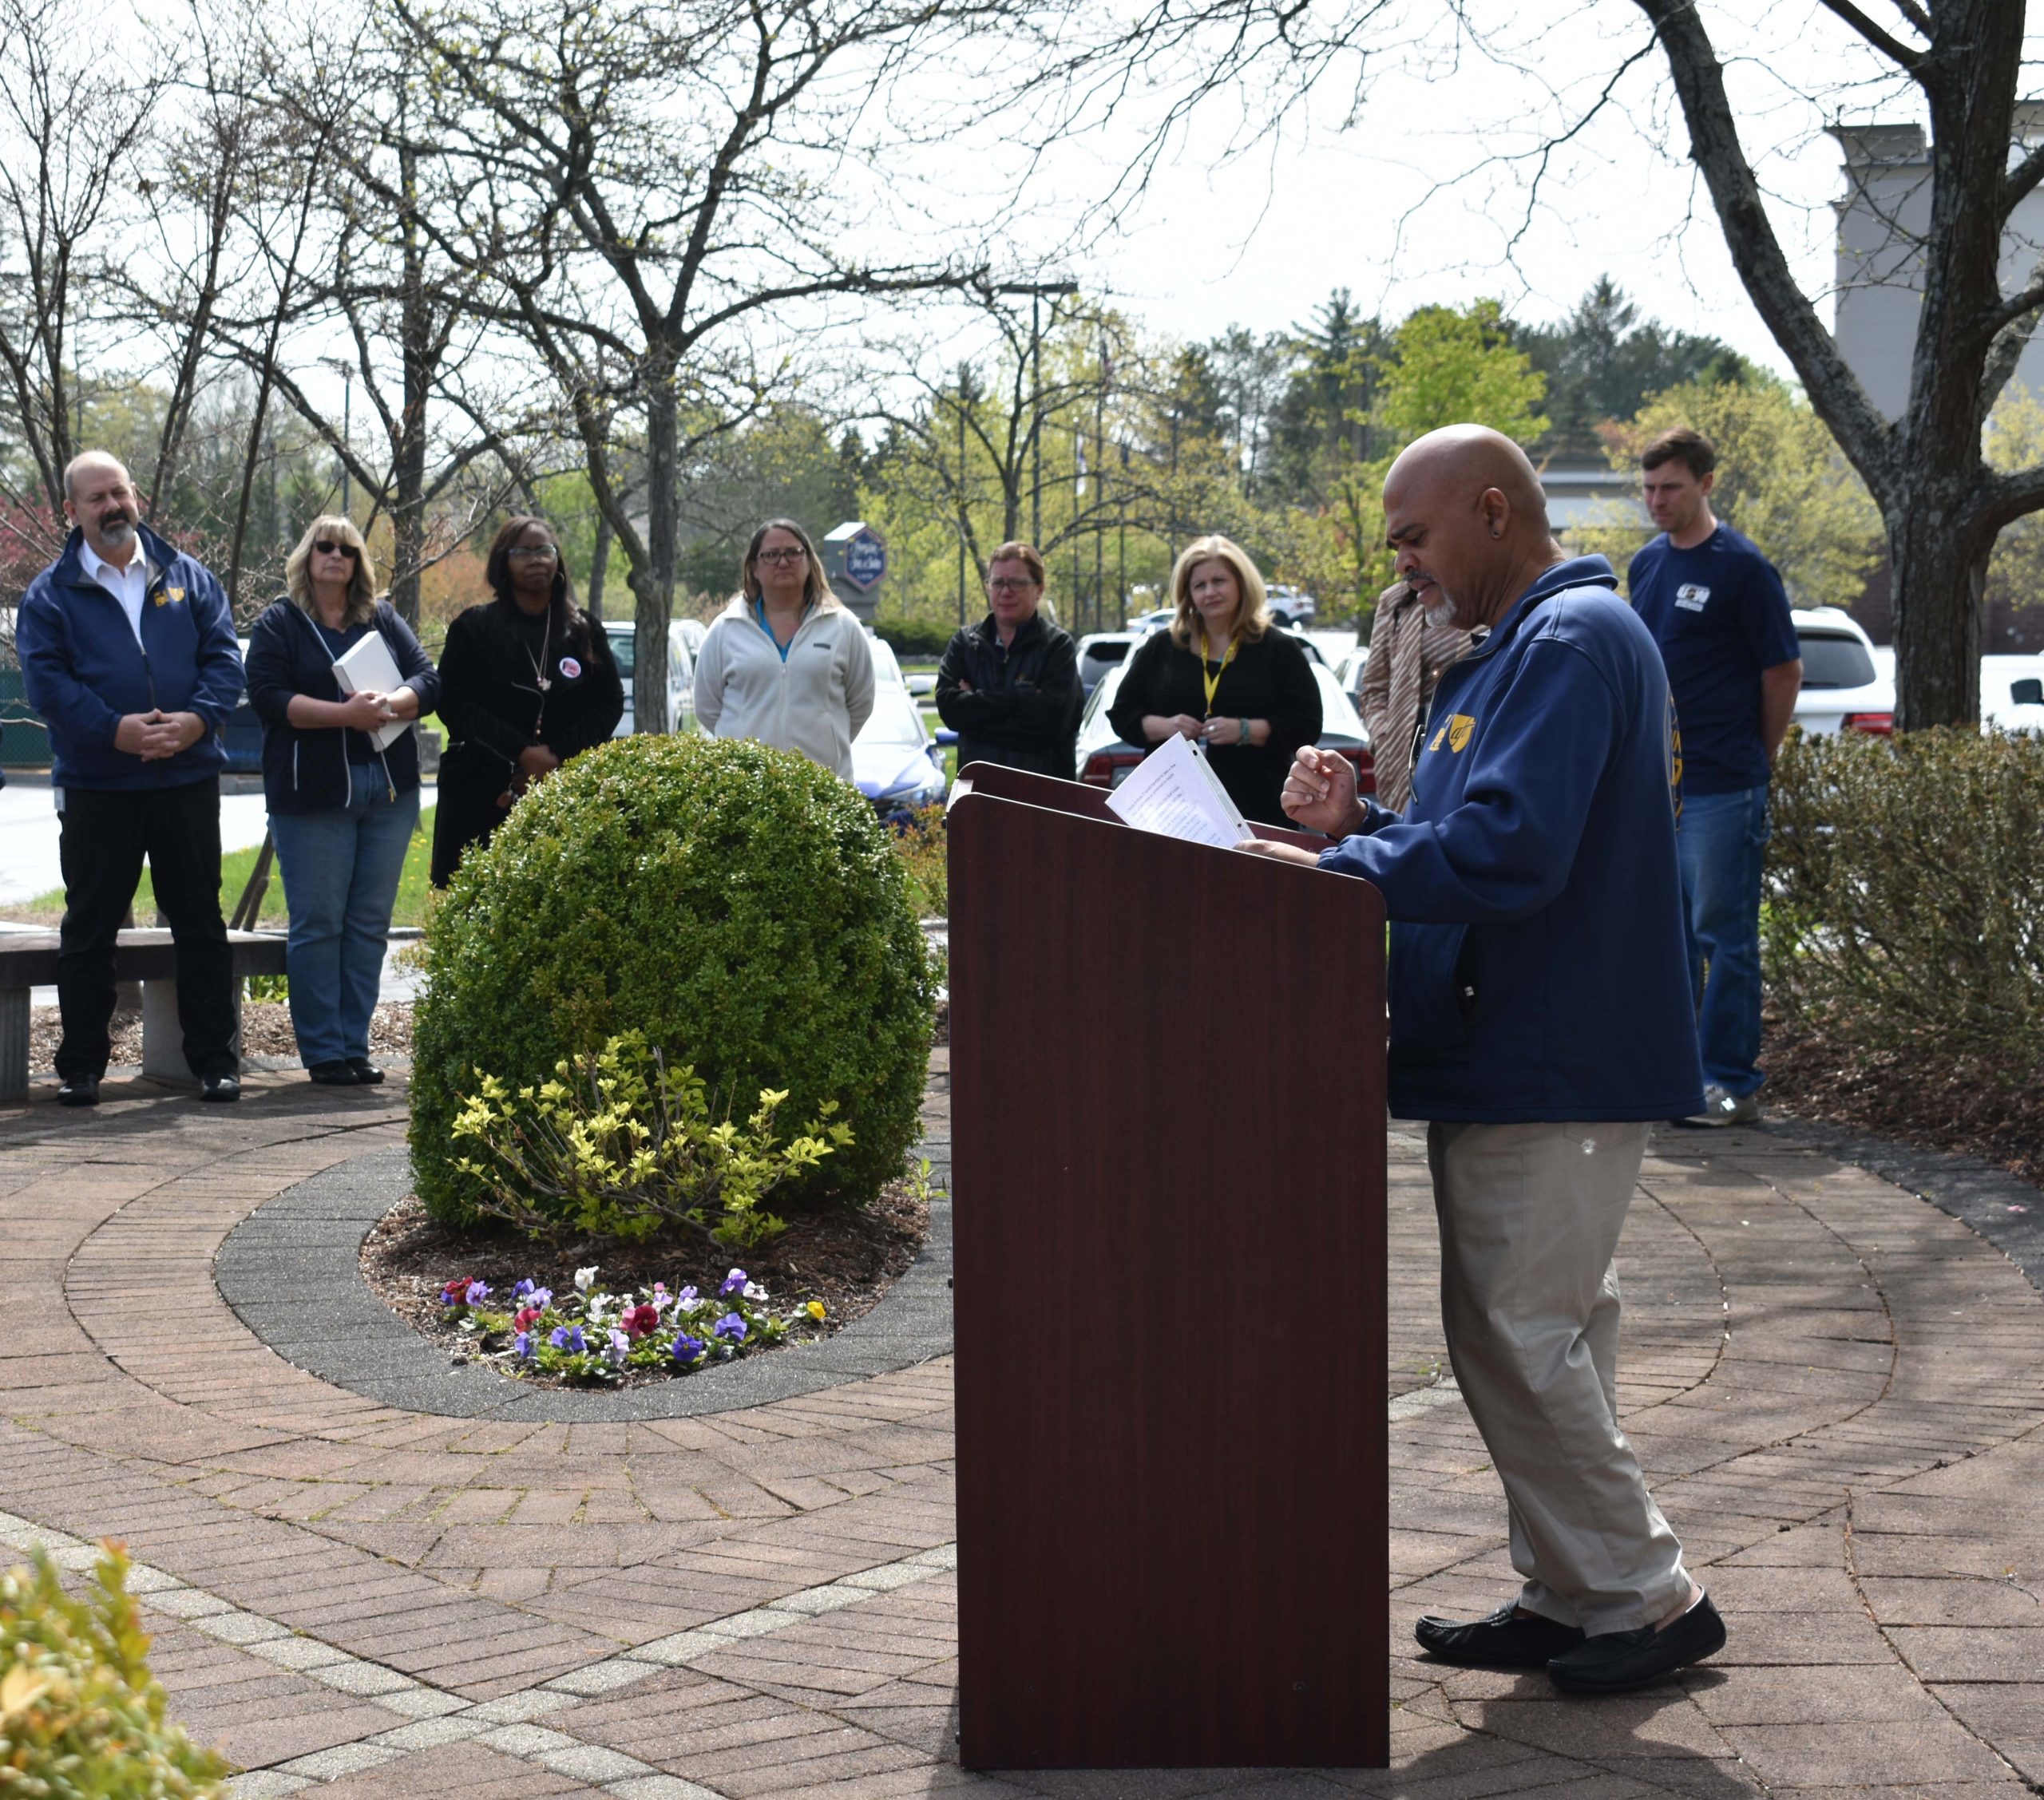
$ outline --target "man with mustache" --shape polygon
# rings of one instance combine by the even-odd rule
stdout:
[[[1521,450],[1497,433],[1463,425],[1422,437],[1394,462],[1384,490],[1388,537],[1402,576],[1435,623],[1486,635],[1440,678],[1405,815],[1359,802],[1350,765],[1309,746],[1297,754],[1283,795],[1291,819],[1342,840],[1324,851],[1262,843],[1260,853],[1366,878],[1382,892],[1391,918],[1389,1098],[1395,1115],[1424,1119],[1441,1239],[1443,1319],[1456,1381],[1507,1491],[1511,1559],[1525,1582],[1516,1600],[1478,1621],[1421,1618],[1415,1635],[1436,1660],[1492,1667],[1541,1667],[1564,1691],[1602,1694],[1646,1685],[1721,1647],[1723,1622],[1689,1574],[1615,1415],[1619,1296],[1613,1260],[1652,1121],[1682,1116],[1701,1097],[1702,1078],[1689,989],[1676,833],[1677,773],[1668,678],[1650,633],[1621,599],[1602,557],[1566,558],[1551,534],[1540,483]]]
[[[141,500],[123,465],[109,453],[85,451],[64,471],[64,512],[73,527],[61,556],[27,588],[17,616],[17,646],[29,700],[50,727],[65,893],[57,976],[63,1032],[56,1058],[61,1104],[95,1105],[109,1054],[115,942],[148,857],[156,901],[173,931],[184,1054],[208,1102],[240,1098],[231,955],[220,906],[219,772],[226,760],[219,732],[237,702],[244,680],[229,604],[216,579],[200,564],[140,523]]]

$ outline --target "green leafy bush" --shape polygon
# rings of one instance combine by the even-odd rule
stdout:
[[[1886,741],[1857,734],[1791,738],[1777,764],[1763,936],[1769,996],[1786,1019],[1866,1053],[1900,1053],[2004,1090],[2030,1082],[2044,1062],[2044,738],[1938,729]]]
[[[38,1800],[187,1800],[220,1794],[228,1764],[192,1745],[181,1727],[165,1723],[165,1695],[146,1666],[149,1644],[135,1602],[124,1592],[129,1560],[110,1544],[96,1567],[93,1588],[82,1598],[68,1595],[46,1553],[37,1552],[34,1566],[0,1572],[0,1796],[37,1796]]]
[[[933,659],[941,656],[955,632],[956,626],[940,621],[917,619],[892,618],[875,621],[875,635],[890,645],[899,658],[922,660]]]
[[[454,1122],[454,1133],[470,1150],[455,1165],[485,1187],[476,1209],[504,1218],[533,1236],[563,1230],[636,1240],[672,1222],[692,1225],[718,1244],[743,1252],[772,1240],[786,1225],[760,1204],[774,1186],[819,1166],[825,1157],[854,1141],[850,1128],[830,1121],[833,1102],[785,1145],[778,1142],[773,1127],[786,1090],[761,1090],[757,1107],[743,1122],[716,1114],[708,1089],[689,1066],[673,1066],[636,1031],[611,1038],[599,1053],[559,1062],[553,1078],[515,1090],[487,1074]]]
[[[721,1096],[786,1090],[789,1117],[819,1120],[830,1102],[852,1135],[804,1186],[863,1202],[899,1172],[917,1126],[931,1034],[933,982],[903,868],[870,807],[849,785],[800,756],[746,742],[650,734],[617,740],[573,760],[520,801],[489,844],[466,857],[427,927],[430,983],[416,1011],[410,1141],[421,1197],[438,1219],[472,1217],[489,1190],[460,1164],[467,1152],[453,1128],[485,1070],[512,1090],[553,1079],[559,1063],[597,1053],[608,1040],[635,1031]]]

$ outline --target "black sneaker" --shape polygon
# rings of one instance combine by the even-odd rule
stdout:
[[[217,1103],[237,1102],[241,1097],[241,1086],[238,1075],[232,1073],[205,1076],[202,1080],[200,1097],[203,1101]]]
[[[348,1058],[348,1063],[358,1085],[374,1085],[382,1083],[386,1078],[384,1070],[374,1064],[366,1057]]]
[[[315,1084],[346,1086],[357,1085],[358,1077],[355,1070],[348,1061],[337,1058],[310,1065],[307,1070],[309,1080]]]
[[[1415,1626],[1415,1638],[1436,1660],[1473,1667],[1495,1668],[1530,1668],[1551,1665],[1555,1658],[1586,1641],[1582,1630],[1535,1615],[1522,1615],[1510,1603],[1487,1617],[1472,1621],[1456,1621],[1429,1616],[1422,1617]]]
[[[100,1078],[93,1076],[79,1075],[66,1078],[59,1085],[55,1098],[60,1105],[77,1107],[96,1106],[100,1101]]]
[[[1727,1634],[1723,1621],[1706,1593],[1685,1614],[1663,1629],[1646,1628],[1588,1636],[1575,1649],[1555,1658],[1547,1667],[1555,1687],[1572,1693],[1594,1695],[1624,1692],[1659,1682],[1682,1667],[1704,1660],[1724,1647]]]

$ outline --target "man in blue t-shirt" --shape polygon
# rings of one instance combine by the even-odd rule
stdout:
[[[1659,643],[1680,726],[1682,762],[1679,849],[1705,1082],[1705,1111],[1689,1122],[1716,1125],[1748,1123],[1757,1119],[1761,1004],[1758,924],[1763,852],[1769,837],[1768,786],[1773,759],[1788,726],[1803,677],[1800,648],[1787,596],[1777,572],[1749,539],[1716,520],[1709,504],[1717,455],[1709,440],[1686,426],[1663,433],[1642,453],[1643,497],[1662,533],[1634,556],[1628,575],[1629,598]]]

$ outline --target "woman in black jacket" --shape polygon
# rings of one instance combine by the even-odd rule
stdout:
[[[1297,750],[1318,739],[1322,722],[1320,694],[1305,652],[1283,631],[1273,630],[1263,580],[1246,553],[1225,536],[1212,536],[1193,541],[1175,563],[1170,585],[1178,613],[1168,629],[1155,632],[1133,653],[1108,716],[1123,740],[1147,748],[1180,734],[1205,748],[1214,773],[1246,819],[1289,827],[1278,798]]]
[[[450,738],[439,773],[431,877],[435,887],[445,887],[468,848],[489,837],[519,794],[574,754],[607,741],[623,715],[622,682],[603,631],[568,599],[567,575],[555,532],[544,520],[522,516],[506,521],[490,545],[485,576],[496,598],[465,610],[452,623],[442,654],[439,713]]]
[[[374,598],[374,573],[366,541],[351,520],[330,515],[315,520],[286,563],[287,591],[254,623],[244,666],[251,705],[263,721],[263,785],[290,917],[287,955],[289,1000],[300,1056],[314,1082],[343,1086],[382,1082],[383,1074],[368,1058],[368,1032],[383,967],[387,932],[406,855],[418,818],[420,777],[416,729],[399,729],[380,746],[378,738],[434,710],[440,681],[413,633],[388,603]],[[374,635],[400,678],[344,693],[335,667]]]

